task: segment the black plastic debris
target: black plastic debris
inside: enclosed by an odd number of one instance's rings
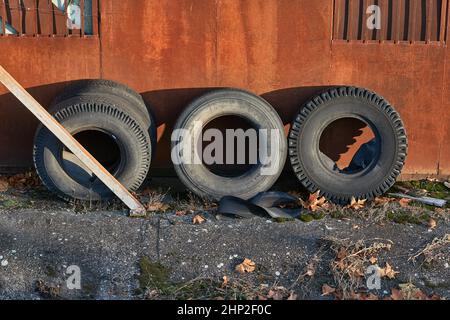
[[[237,217],[247,219],[252,218],[256,216],[263,217],[269,216],[275,219],[293,219],[299,217],[302,210],[298,209],[281,208],[279,207],[297,203],[297,198],[294,197],[286,193],[280,192],[265,192],[260,194],[249,200],[245,200],[231,196],[227,196],[222,198],[219,203],[218,214],[227,217]]]

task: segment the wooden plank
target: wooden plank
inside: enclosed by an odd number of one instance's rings
[[[24,104],[27,109],[35,115],[42,124],[50,130],[75,156],[81,160],[83,164],[97,176],[108,188],[130,208],[132,215],[139,215],[145,213],[145,209],[141,203],[96,160],[80,143],[37,102],[2,66],[0,66],[0,82],[20,101]]]

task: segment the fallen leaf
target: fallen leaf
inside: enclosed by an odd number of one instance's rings
[[[351,296],[353,300],[370,301],[374,301],[379,300],[379,297],[371,293],[367,294],[363,293],[356,293],[358,294],[352,293]]]
[[[404,208],[408,207],[411,201],[412,201],[411,199],[403,198],[399,200],[399,203],[402,208]]]
[[[236,266],[236,271],[242,274],[246,273],[250,273],[254,272],[256,268],[256,264],[252,261],[251,260],[246,258],[242,263]]]
[[[314,276],[316,272],[314,264],[310,263],[310,265],[309,263],[307,267],[306,274],[307,276],[312,277]]]
[[[391,291],[391,296],[392,300],[397,300],[395,301],[402,300],[404,299],[402,291],[398,289],[394,288]]]
[[[226,287],[228,285],[229,281],[228,277],[227,276],[223,276],[223,280],[222,287]]]
[[[433,230],[434,229],[437,227],[437,223],[436,220],[435,220],[431,218],[428,223],[429,228]]]
[[[325,283],[322,287],[322,296],[327,296],[336,292],[336,289],[326,284]]]
[[[352,197],[350,205],[349,204],[346,208],[350,209],[359,210],[364,208],[367,200],[365,199],[362,200],[358,199],[358,200],[354,197]]]
[[[205,222],[206,220],[205,218],[200,215],[196,215],[193,219],[193,224],[201,224]]]
[[[382,278],[384,277],[388,277],[390,279],[394,279],[399,272],[395,271],[388,262],[387,264],[386,262],[386,266],[385,268],[381,268],[379,273]]]
[[[268,299],[271,299],[277,301],[283,300],[283,295],[281,291],[279,290],[270,290],[267,296]]]
[[[376,197],[374,201],[377,206],[378,204],[378,206],[386,204],[394,201],[394,199],[393,198],[383,197]]]
[[[378,260],[377,257],[372,256],[369,260],[369,261],[372,265],[376,264]]]
[[[167,211],[170,207],[169,205],[161,202],[152,202],[147,205],[147,211],[152,212],[162,212]]]
[[[0,178],[0,192],[6,192],[9,188],[9,184],[6,178]]]
[[[301,199],[300,200],[301,205],[306,209],[310,210],[314,212],[319,210],[322,209],[327,209],[329,208],[329,204],[326,199],[325,197],[320,197],[320,190],[313,194],[310,194],[309,198],[306,202]]]
[[[27,172],[29,173],[19,174],[12,176],[7,179],[10,187],[15,189],[24,190],[24,189],[36,187],[41,185],[40,180],[36,173],[34,172]]]

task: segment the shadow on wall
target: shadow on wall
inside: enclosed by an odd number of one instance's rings
[[[39,123],[31,114],[11,93],[0,95],[0,168],[28,168],[32,166],[32,146],[34,134]],[[152,167],[157,170],[171,168],[170,149],[171,132],[176,121],[185,107],[196,98],[206,93],[219,88],[188,88],[184,89],[173,89],[150,91],[141,94],[154,116],[158,129],[158,148]],[[326,132],[324,141],[321,145],[321,150],[340,166],[338,162],[348,163],[361,144],[368,142],[356,137],[364,135],[364,129],[359,122],[344,122],[338,127]],[[303,87],[283,89],[265,93],[260,95],[265,99],[279,112],[280,116],[288,131],[291,123],[303,104],[311,97],[331,87]],[[27,89],[42,105],[48,107],[52,101],[70,82],[59,83],[31,88]]]

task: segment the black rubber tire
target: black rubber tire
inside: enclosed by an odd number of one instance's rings
[[[96,96],[109,95],[123,99],[128,103],[122,103],[122,107],[126,107],[129,114],[141,123],[142,128],[147,128],[152,142],[152,149],[155,150],[157,142],[156,124],[152,113],[152,109],[145,103],[141,95],[132,89],[125,85],[111,80],[99,79],[88,79],[84,80],[79,80],[72,83],[65,87],[62,93],[55,98],[51,105],[51,109],[63,101],[78,96]]]
[[[118,99],[105,95],[103,96],[78,96],[63,101],[53,107],[55,119],[59,122],[72,134],[78,133],[88,130],[97,130],[107,134],[116,141],[120,151],[120,160],[113,175],[130,191],[136,191],[144,181],[150,168],[151,156],[151,147],[149,135],[129,113],[117,103]],[[36,132],[33,155],[35,167],[42,181],[47,188],[65,200],[77,199],[82,200],[105,200],[110,198],[114,195],[102,182],[97,179],[87,182],[88,177],[84,171],[75,177],[72,173],[67,172],[63,155],[64,146],[46,127],[40,126]],[[80,168],[78,160],[74,158],[72,168]]]
[[[203,164],[174,164],[177,174],[186,187],[201,197],[218,200],[225,196],[234,196],[244,199],[249,199],[261,192],[268,191],[279,178],[285,164],[287,155],[287,144],[283,124],[278,114],[268,102],[259,97],[247,92],[235,89],[222,89],[207,94],[195,100],[187,107],[179,118],[174,129],[185,129],[192,133],[194,121],[201,121],[205,124],[223,116],[239,116],[250,122],[255,128],[279,130],[280,136],[277,142],[280,148],[276,153],[276,160],[279,165],[274,175],[261,175],[262,164],[258,164],[239,177],[225,177],[214,174]],[[177,143],[176,141],[171,143],[173,151]],[[270,143],[269,151],[273,148]]]
[[[289,155],[293,170],[303,185],[311,192],[321,191],[321,194],[331,201],[341,204],[347,204],[352,198],[370,200],[385,193],[395,182],[403,167],[407,154],[408,145],[406,133],[403,123],[399,115],[391,105],[386,100],[375,93],[365,89],[352,87],[341,87],[332,89],[315,97],[305,104],[293,123],[289,137]],[[378,142],[376,155],[368,167],[361,171],[346,175],[338,170],[330,170],[320,153],[319,146],[320,138],[324,129],[335,120],[349,117],[353,117],[363,121],[370,126]]]

